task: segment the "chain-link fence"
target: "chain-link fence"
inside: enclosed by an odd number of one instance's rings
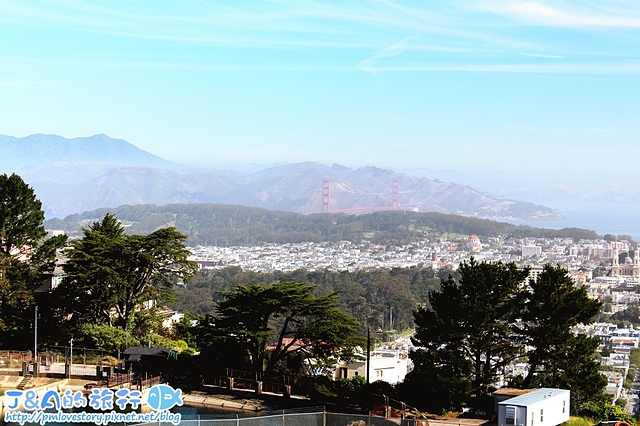
[[[427,419],[405,418],[386,418],[368,415],[336,413],[327,412],[320,408],[312,412],[303,412],[287,410],[265,413],[256,417],[244,417],[240,415],[220,416],[181,417],[180,425],[194,426],[429,426]],[[145,423],[138,425],[174,426],[169,422],[156,422],[154,423]]]

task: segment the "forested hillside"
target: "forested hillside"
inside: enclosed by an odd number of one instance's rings
[[[254,245],[269,243],[280,243],[346,241],[359,242],[365,239],[374,243],[397,244],[419,240],[429,235],[456,234],[486,236],[545,237],[566,237],[592,239],[599,237],[594,231],[572,228],[557,230],[522,226],[450,214],[403,211],[385,211],[359,215],[335,214],[318,214],[306,215],[233,205],[211,204],[173,204],[161,206],[146,204],[98,210],[68,216],[63,219],[50,219],[45,222],[46,229],[63,229],[71,238],[81,235],[81,228],[100,219],[109,212],[117,216],[127,228],[128,233],[147,234],[165,226],[175,226],[178,231],[188,236],[187,245],[219,246]]]
[[[448,276],[452,271],[447,269],[435,271],[431,268],[424,269],[417,267],[406,268],[363,270],[356,272],[309,271],[302,269],[292,272],[259,273],[250,271],[244,271],[238,267],[230,267],[218,270],[201,270],[186,287],[176,289],[176,302],[169,304],[173,309],[198,315],[214,313],[215,302],[221,298],[218,292],[230,290],[235,284],[271,284],[275,282],[305,282],[316,286],[318,295],[322,296],[338,291],[340,304],[344,310],[358,320],[362,327],[369,326],[373,329],[388,330],[405,330],[413,327],[413,311],[420,304],[427,303],[429,291],[439,289],[440,279]]]

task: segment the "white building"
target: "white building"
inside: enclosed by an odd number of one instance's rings
[[[613,396],[614,401],[621,397],[622,393],[624,378],[623,374],[621,372],[611,371],[602,371],[599,373],[607,377],[608,382],[604,392],[609,395]]]
[[[498,426],[555,426],[560,424],[569,420],[570,414],[570,390],[547,388],[542,388],[531,391],[525,394],[502,401],[498,403]]]
[[[409,369],[409,360],[406,352],[394,350],[376,350],[370,354],[369,378],[371,382],[380,381],[384,381],[391,384],[395,384],[403,381]],[[365,359],[347,364],[342,364],[337,367],[335,372],[336,378],[352,378],[358,376],[366,377],[367,373],[367,364]]]
[[[542,254],[542,247],[538,246],[523,246],[521,250],[521,254],[522,258],[526,258],[534,256],[534,255],[539,256]]]

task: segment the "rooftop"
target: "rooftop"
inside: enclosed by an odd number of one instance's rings
[[[503,405],[513,405],[526,406],[540,401],[546,398],[567,394],[568,395],[571,391],[563,389],[547,388],[539,388],[532,391],[501,402],[498,404]]]

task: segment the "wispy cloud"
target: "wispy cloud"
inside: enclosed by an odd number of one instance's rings
[[[484,10],[532,24],[552,26],[571,27],[606,27],[629,28],[640,28],[640,6],[636,1],[635,6],[629,2],[618,2],[618,8],[607,2],[601,2],[601,6],[590,2],[581,2],[565,3],[558,6],[552,6],[543,1],[509,0],[498,1],[492,0],[481,4]]]
[[[620,75],[633,75],[640,74],[640,63],[619,64],[599,63],[572,64],[556,65],[534,64],[505,64],[469,64],[455,65],[451,64],[435,65],[423,65],[375,67],[371,72],[456,72],[483,73],[517,73],[540,74],[561,74],[592,75],[597,74]]]
[[[72,44],[89,32],[92,42],[76,44],[86,52],[69,47],[57,58],[61,63],[75,59],[88,64],[110,61],[107,66],[153,66],[163,68],[223,69],[363,71],[374,74],[383,70],[394,72],[442,69],[479,70],[498,72],[586,72],[625,73],[636,72],[639,53],[629,47],[640,25],[640,0],[610,0],[602,4],[591,0],[556,1],[552,4],[547,0],[451,0],[435,3],[417,3],[404,0],[367,0],[346,5],[317,1],[276,0],[229,6],[216,2],[193,2],[185,4],[176,0],[153,6],[137,3],[130,4],[125,8],[77,0],[32,1],[34,2],[0,1],[0,25],[13,26],[26,25],[41,33],[65,31]],[[569,37],[560,43],[548,35],[526,30],[532,26],[596,28],[602,47],[610,37],[621,41],[617,50],[600,52],[587,42]],[[548,66],[546,59],[571,59],[579,51],[581,63]],[[517,58],[523,56],[539,64],[517,65]],[[136,46],[148,56],[132,57],[131,46]],[[94,40],[107,50],[87,48]],[[122,54],[117,46],[132,40]],[[188,49],[165,46],[170,43],[185,45]],[[219,58],[237,60],[235,65]],[[263,54],[263,50],[273,50],[276,54]],[[619,37],[618,29],[628,33]]]
[[[365,71],[370,72],[376,71],[374,67],[381,59],[393,57],[400,55],[404,52],[409,41],[415,38],[415,35],[406,38],[395,43],[378,51],[372,56],[361,61],[357,65],[357,67]]]

